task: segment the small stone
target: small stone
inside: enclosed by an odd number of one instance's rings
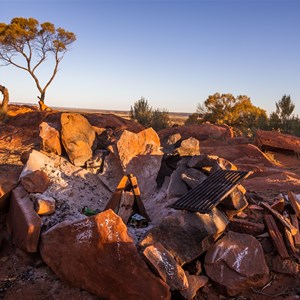
[[[21,182],[23,186],[28,193],[42,193],[46,191],[50,183],[50,181],[47,174],[44,172],[40,170],[36,170],[26,175],[21,178]]]
[[[49,215],[55,212],[55,199],[51,197],[46,196],[38,193],[39,194],[35,194],[31,195],[34,200],[34,208],[38,215]]]

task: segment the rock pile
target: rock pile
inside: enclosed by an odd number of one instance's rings
[[[100,127],[94,118],[92,122],[80,114],[62,113],[59,124],[52,121],[40,123],[41,151],[33,150],[28,156],[26,164],[19,178],[9,185],[0,183],[0,200],[9,204],[6,226],[16,247],[30,253],[39,252],[43,260],[61,280],[75,287],[83,289],[104,299],[168,299],[179,294],[185,299],[193,299],[196,294],[206,293],[210,285],[225,295],[234,296],[251,289],[265,288],[273,271],[297,274],[299,266],[292,257],[298,254],[300,246],[298,219],[300,215],[300,200],[292,193],[273,204],[266,202],[253,192],[248,191],[239,183],[223,201],[207,213],[194,212],[185,210],[176,210],[171,207],[177,200],[219,170],[238,170],[238,165],[218,156],[202,152],[201,140],[205,139],[203,132],[201,139],[191,135],[183,129],[161,134],[163,149],[156,131],[150,128],[135,132],[121,128],[113,129],[112,125]],[[131,173],[136,176],[141,198],[149,216],[148,225],[140,221],[139,216],[130,215],[128,223],[110,209],[104,210],[122,177]],[[212,124],[205,124],[206,135],[224,139],[231,138],[231,132],[226,126],[214,128]],[[126,184],[120,193],[131,200],[135,195],[129,190],[134,187]],[[268,250],[265,239],[272,240],[275,246]],[[265,257],[272,252],[272,260]],[[257,151],[247,146],[252,151]]]

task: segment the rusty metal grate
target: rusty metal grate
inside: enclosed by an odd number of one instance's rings
[[[208,213],[219,203],[230,194],[235,187],[244,179],[248,177],[253,172],[221,170],[218,170],[207,178],[200,184],[192,189],[184,195],[177,201],[172,205],[173,208],[183,210],[195,211],[203,213]]]

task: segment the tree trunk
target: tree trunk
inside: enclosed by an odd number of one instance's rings
[[[38,96],[39,102],[39,107],[40,111],[52,111],[52,109],[48,107],[48,106],[44,104],[45,94],[45,92],[41,92],[41,96]]]
[[[0,110],[4,112],[7,112],[8,104],[9,100],[9,96],[8,89],[5,87],[1,85],[0,86],[0,92],[2,93],[3,97],[2,104],[0,106]]]

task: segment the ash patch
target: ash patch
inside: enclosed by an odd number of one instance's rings
[[[45,231],[57,224],[66,221],[73,221],[83,219],[86,217],[82,213],[84,207],[87,207],[93,210],[103,210],[111,194],[111,193],[96,174],[92,174],[86,170],[75,166],[70,163],[65,159],[55,155],[51,155],[51,160],[47,159],[44,163],[40,162],[39,168],[47,174],[51,182],[51,183],[44,195],[52,197],[56,200],[56,210],[54,214],[42,217],[43,223],[42,231]]]

